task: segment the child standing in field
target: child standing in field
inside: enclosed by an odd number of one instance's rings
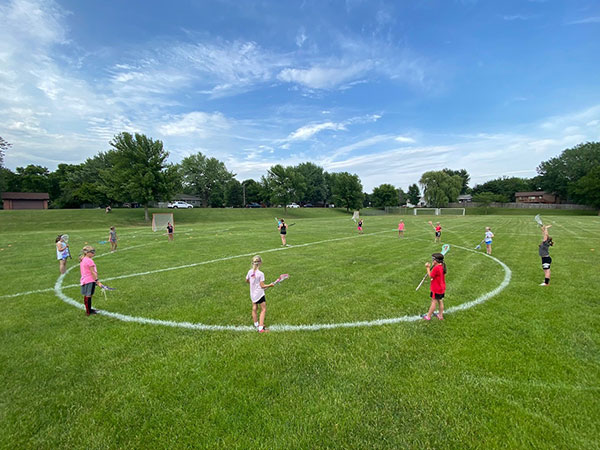
[[[283,218],[281,218],[280,220],[279,218],[279,223],[278,227],[280,234],[283,247],[287,245],[286,241],[287,227]]]
[[[110,226],[109,237],[109,241],[111,245],[111,252],[112,252],[116,251],[117,247],[117,240],[118,240],[116,231],[114,226]]]
[[[430,269],[431,265],[428,261],[425,265],[427,273],[431,280],[430,289],[431,303],[428,313],[423,316],[424,319],[429,321],[437,306],[438,310],[437,316],[439,320],[443,320],[443,309],[444,311],[443,299],[445,295],[446,284],[445,283],[446,266],[444,262],[444,256],[440,253],[432,253],[433,268]]]
[[[442,228],[440,224],[440,222],[437,222],[435,226],[433,225],[432,221],[427,222],[431,225],[435,232],[434,243],[440,243],[441,241],[441,236]]]
[[[543,226],[542,224],[541,230],[542,228],[543,240],[539,247],[539,255],[541,258],[542,266],[544,273],[545,278],[543,283],[540,284],[540,286],[548,286],[550,282],[550,278],[551,272],[550,268],[552,261],[552,259],[549,254],[549,248],[554,245],[552,238],[548,234],[548,228],[552,227],[550,225]]]
[[[64,274],[66,271],[67,258],[68,259],[70,255],[69,247],[67,243],[63,239],[63,235],[58,235],[55,240],[57,256],[57,258],[59,261],[59,270],[61,274]]]
[[[95,314],[98,312],[92,308],[92,297],[95,291],[96,286],[102,287],[103,286],[98,280],[98,275],[96,265],[92,259],[95,255],[95,249],[90,246],[84,246],[80,258],[80,269],[81,277],[80,281],[81,287],[81,293],[84,297],[84,303],[86,311],[86,315]]]
[[[264,283],[265,277],[263,272],[259,270],[262,263],[262,259],[258,254],[252,258],[252,267],[248,272],[246,276],[246,281],[250,286],[250,295],[252,303],[252,316],[253,322],[259,333],[269,332],[269,330],[264,327],[264,323],[266,312],[266,304],[265,289],[275,286],[273,283],[267,284]],[[261,310],[259,319],[257,316],[258,305],[260,305]]]
[[[492,255],[492,239],[494,236],[493,232],[491,231],[490,227],[486,227],[485,232],[484,241],[486,245],[486,251],[488,255]]]
[[[363,220],[361,219],[359,219],[357,226],[359,235],[360,234],[363,234]]]
[[[173,226],[169,221],[167,225],[167,230],[168,240],[170,241],[174,241],[174,228]]]
[[[400,222],[398,226],[398,231],[399,237],[403,237],[404,235],[404,231],[405,225],[403,220],[400,220]]]

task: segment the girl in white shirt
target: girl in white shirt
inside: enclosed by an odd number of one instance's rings
[[[490,227],[486,227],[485,238],[484,236],[484,241],[486,245],[486,251],[488,255],[492,255],[492,239],[494,235],[491,231]]]
[[[266,313],[266,300],[264,290],[275,285],[274,283],[266,284],[264,283],[265,277],[263,272],[259,270],[262,263],[262,259],[258,254],[252,258],[252,268],[247,272],[246,281],[250,286],[250,295],[252,303],[252,318],[255,326],[258,330],[259,334],[270,331],[264,327],[264,321]],[[261,308],[260,316],[258,319],[257,317],[258,304]]]

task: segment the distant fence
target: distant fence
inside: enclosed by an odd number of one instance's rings
[[[487,206],[489,207],[494,208],[529,209],[544,209],[567,210],[596,210],[596,208],[587,205],[567,204],[557,204],[535,203],[515,203],[517,202],[501,203],[493,202]],[[447,207],[458,208],[485,207],[486,205],[480,203],[472,202],[470,203],[450,203]]]

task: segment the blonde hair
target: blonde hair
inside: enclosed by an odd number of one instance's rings
[[[82,259],[90,253],[95,253],[95,249],[91,246],[89,245],[87,245],[83,247],[79,256],[79,260],[82,261]]]
[[[255,270],[257,270],[262,263],[262,259],[259,255],[255,255],[252,259],[252,268]]]

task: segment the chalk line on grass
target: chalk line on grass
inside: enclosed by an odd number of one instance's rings
[[[132,316],[97,309],[98,314],[127,322],[174,327],[207,331],[235,331],[240,332],[255,331],[255,327],[238,325],[211,325],[199,323],[179,322]],[[406,322],[413,322],[422,320],[421,315],[379,319],[369,321],[364,321],[303,325],[272,325],[268,328],[272,331],[314,331],[339,328],[351,328],[369,326],[378,326]],[[476,299],[445,310],[447,314],[468,309],[485,302],[501,292],[510,282],[512,272],[508,266],[493,256],[460,246],[454,245],[454,247],[475,253],[489,258],[501,265],[505,273],[504,279],[496,289],[484,294]],[[110,278],[105,280],[145,275],[164,271],[192,267],[213,262],[224,261],[256,254],[256,252],[221,258],[203,262],[139,273]],[[62,282],[66,274],[76,266],[72,266],[66,273],[59,276],[54,287],[55,294],[63,301],[80,309],[85,307],[81,304],[63,293]],[[345,237],[295,245],[294,247],[283,247],[266,250],[261,253],[285,250],[360,237],[358,236]],[[364,237],[390,231],[384,231],[360,235]]]

